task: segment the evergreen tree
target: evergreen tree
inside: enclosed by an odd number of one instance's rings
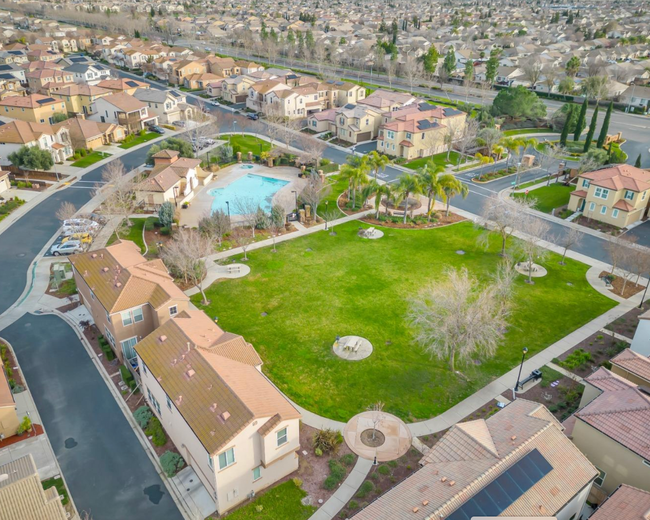
[[[475,72],[474,70],[474,66],[473,61],[469,60],[465,63],[464,72],[464,76],[466,81],[473,81]]]
[[[136,38],[140,38],[141,36],[139,30],[135,29],[134,33],[134,37]]]
[[[444,59],[443,67],[447,72],[450,76],[456,69],[456,54],[452,46],[448,51]]]
[[[312,49],[315,47],[315,42],[313,34],[313,32],[309,29],[306,34],[305,45],[306,43],[307,48]]]
[[[293,46],[295,43],[295,36],[294,31],[290,28],[287,33],[287,43],[291,46]]]
[[[594,110],[589,127],[587,135],[585,140],[585,144],[583,150],[583,154],[588,152],[592,142],[596,127],[599,108],[597,104]]]
[[[154,18],[155,14],[155,11],[153,5],[150,10],[150,17],[153,18]]]
[[[588,104],[586,97],[582,105],[578,118],[574,134],[574,141],[578,141],[586,125],[586,115]]]
[[[566,117],[564,125],[561,132],[560,141],[559,141],[561,146],[566,146],[569,132],[570,123],[573,116],[574,106],[570,104]]]
[[[423,67],[426,72],[431,75],[435,74],[437,66],[439,59],[439,54],[435,46],[432,44],[427,51],[427,52],[423,57]]]
[[[641,154],[639,154],[637,158],[635,163],[635,167],[640,168],[641,168]]]
[[[597,148],[601,148],[604,146],[608,131],[612,112],[613,108],[613,102],[610,102],[604,119],[598,139],[597,144]]]

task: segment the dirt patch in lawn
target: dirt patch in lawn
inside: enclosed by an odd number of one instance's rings
[[[609,367],[609,360],[629,346],[627,342],[619,340],[604,332],[597,332],[579,343],[558,358],[554,358],[553,362],[567,370],[582,377],[586,377],[601,366]]]
[[[616,333],[626,337],[632,339],[634,335],[639,322],[639,316],[650,309],[650,303],[645,302],[640,310],[637,306],[606,326],[605,328]]]
[[[340,444],[335,455],[325,454],[319,457],[315,455],[313,447],[313,439],[317,429],[311,427],[301,423],[300,428],[300,437],[299,468],[297,473],[291,476],[297,476],[303,483],[302,487],[312,499],[312,505],[317,506],[321,505],[318,500],[326,501],[337,489],[328,490],[323,487],[323,483],[330,474],[329,461],[332,459],[340,460],[344,459],[348,464],[343,463],[341,464],[346,471],[345,477],[341,480],[342,483],[355,465],[358,457],[352,453],[345,442]]]
[[[626,299],[646,289],[643,285],[636,284],[629,280],[626,283],[623,277],[611,275],[608,271],[602,271],[599,276],[600,278],[613,276],[613,280],[610,281],[613,288],[612,292],[618,296]]]

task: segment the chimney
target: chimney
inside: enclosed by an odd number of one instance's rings
[[[105,273],[109,271],[109,268],[107,267],[103,267],[102,269],[102,273],[103,272]]]
[[[167,337],[168,336],[162,335],[159,338],[159,340],[161,343],[165,341],[166,341]]]
[[[224,422],[228,420],[230,416],[230,413],[228,411],[224,411],[221,415],[221,418]]]

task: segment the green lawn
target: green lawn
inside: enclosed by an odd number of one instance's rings
[[[55,477],[42,481],[42,485],[44,490],[46,490],[52,487],[56,487],[58,494],[63,497],[62,501],[62,505],[67,505],[69,501],[69,497],[68,492],[62,478],[53,478]]]
[[[87,155],[76,161],[70,165],[74,167],[84,168],[111,156],[112,155],[107,153],[101,152],[93,152]]]
[[[4,204],[0,204],[0,221],[7,217],[10,213],[25,203],[23,199],[15,198],[11,200],[7,200]]]
[[[132,224],[128,229],[127,233],[120,236],[121,239],[133,241],[135,243],[140,247],[142,252],[144,253],[145,249],[143,238],[143,230],[145,223],[149,222],[151,225],[159,219],[156,217],[148,217],[146,218],[134,218],[130,219]],[[114,232],[109,239],[106,245],[110,245],[118,239],[117,235]]]
[[[513,129],[504,131],[503,134],[505,136],[512,136],[529,134],[548,133],[559,133],[554,130],[550,128],[523,128],[521,129]]]
[[[161,135],[154,132],[149,132],[142,135],[143,136],[138,135],[133,139],[127,142],[120,145],[119,147],[123,149],[128,149],[138,145],[155,139]]]
[[[249,135],[233,135],[229,137],[227,136],[220,137],[223,139],[230,139],[233,148],[238,147],[244,157],[250,150],[255,155],[260,155],[260,151],[268,151],[271,149],[271,145],[268,141]]]
[[[575,190],[575,185],[566,186],[560,183],[552,183],[552,184],[531,191],[527,194],[523,193],[516,193],[512,195],[515,198],[528,198],[536,200],[535,209],[547,213],[551,213],[553,209],[566,205],[569,201],[571,192]]]
[[[455,166],[458,162],[459,156],[459,152],[451,151],[449,155],[449,160],[447,160],[447,152],[445,152],[428,157],[419,158],[409,162],[404,165],[405,167],[410,169],[415,170],[425,165],[429,160],[433,159],[435,164],[445,166],[451,164]]]
[[[439,277],[447,266],[465,266],[484,281],[493,273],[499,261],[500,240],[495,236],[488,251],[477,245],[478,230],[469,222],[431,230],[384,229],[385,236],[379,240],[363,240],[357,237],[360,221],[336,226],[336,236],[321,232],[280,244],[276,254],[266,248],[248,253],[252,274],[240,279],[219,281],[208,288],[208,315],[219,317],[219,325],[229,331],[241,334],[256,347],[264,361],[264,372],[291,398],[311,411],[337,420],[346,420],[379,400],[387,404],[385,410],[408,420],[429,418],[444,411],[517,365],[524,345],[533,355],[614,306],[613,301],[590,288],[585,276],[588,266],[571,260],[564,266],[559,266],[559,256],[551,255],[544,265],[548,270],[547,276],[528,286],[522,276],[517,280],[515,308],[505,340],[494,358],[462,368],[467,380],[450,373],[447,363],[430,358],[413,340],[413,333],[406,322],[408,301],[424,284]],[[360,362],[347,362],[331,353],[336,336],[359,335],[369,339],[375,349],[373,355]],[[200,308],[200,296],[192,299]]]
[[[267,491],[247,505],[236,510],[228,514],[228,520],[306,520],[315,512],[317,508],[313,506],[305,506],[301,504],[301,499],[305,497],[307,493],[303,490],[295,485],[293,481],[289,480],[278,486]]]

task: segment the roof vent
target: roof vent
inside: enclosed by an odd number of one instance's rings
[[[417,513],[419,510],[419,508],[417,507],[415,507],[412,509],[413,513]]]
[[[159,341],[162,342],[166,341],[167,337],[168,336],[162,335],[159,337]]]
[[[109,268],[107,267],[103,267],[102,269],[102,273],[103,272],[105,273],[109,271]]]
[[[88,272],[87,270],[84,270],[83,275],[85,277],[87,277],[89,273]]]
[[[98,255],[96,253],[92,253],[91,256],[92,259],[97,258]]]
[[[452,487],[455,485],[455,481],[453,480],[452,479],[449,483],[449,486]]]
[[[116,284],[115,284],[117,288],[118,288],[122,287],[122,283],[120,282],[116,282]]]
[[[221,418],[224,422],[228,420],[230,416],[230,413],[228,411],[224,411],[221,415]]]
[[[216,412],[218,406],[217,403],[213,403],[210,407],[210,411],[214,413],[215,412]]]
[[[515,441],[517,437],[518,436],[514,435],[511,437],[511,441]]]
[[[207,388],[207,390],[211,390],[213,387],[213,386],[211,383]]]
[[[183,398],[182,394],[181,396],[180,394],[176,400],[175,399],[175,403],[177,406],[181,405]]]
[[[447,477],[445,477],[443,476],[440,480],[442,481],[440,482],[445,482],[447,481]]]
[[[103,253],[100,253],[99,257],[100,255],[100,258],[104,259],[102,258],[104,257]]]
[[[185,375],[188,380],[193,376],[195,375],[195,371],[193,369],[189,369],[185,374]]]
[[[423,500],[422,503],[423,506],[427,506],[429,503],[429,501],[427,500]]]
[[[211,430],[210,433],[211,436],[214,436],[216,434],[216,430]]]

